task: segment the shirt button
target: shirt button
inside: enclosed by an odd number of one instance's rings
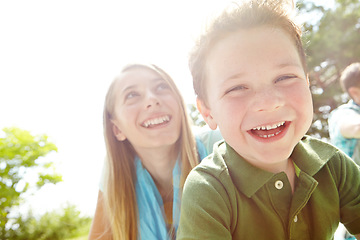
[[[295,224],[298,220],[297,214],[294,218],[294,219]]]
[[[275,186],[278,190],[282,189],[284,184],[283,183],[283,182],[279,180],[275,182]]]

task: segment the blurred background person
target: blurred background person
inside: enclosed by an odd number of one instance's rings
[[[345,68],[340,77],[340,83],[343,89],[348,95],[350,99],[347,103],[340,106],[332,111],[328,119],[330,140],[336,146],[345,152],[349,156],[359,165],[360,165],[360,117],[360,62],[356,62]]]

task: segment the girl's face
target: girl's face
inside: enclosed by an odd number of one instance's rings
[[[229,35],[213,46],[209,55],[207,63],[207,93],[209,106],[202,105],[204,118],[212,128],[219,126],[221,132],[227,143],[249,162],[258,167],[269,171],[276,172],[283,167],[295,147],[310,127],[313,115],[312,100],[306,76],[297,50],[291,38],[283,30],[267,27],[259,27],[254,29],[240,30]]]
[[[153,70],[145,68],[139,68],[131,69],[124,72],[118,77],[115,86],[115,98],[113,126],[113,133],[120,142],[127,138],[137,152],[143,148],[155,148],[160,147],[173,146],[179,138],[181,129],[181,120],[180,107],[175,95],[166,80],[165,80]]]

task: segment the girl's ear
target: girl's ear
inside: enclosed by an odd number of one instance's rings
[[[122,141],[126,140],[126,137],[119,128],[116,123],[112,120],[111,121],[113,125],[113,133],[114,135],[118,141]]]
[[[211,111],[206,105],[202,99],[197,98],[196,103],[197,103],[197,107],[204,120],[212,130],[215,130],[217,128],[217,124],[211,115]]]

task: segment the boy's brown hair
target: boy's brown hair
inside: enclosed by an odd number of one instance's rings
[[[303,46],[301,40],[301,28],[293,20],[291,15],[294,8],[293,1],[279,0],[253,0],[238,5],[234,8],[225,11],[211,23],[204,34],[200,36],[195,45],[190,53],[189,62],[189,66],[193,79],[193,86],[197,97],[203,101],[207,106],[208,100],[206,90],[206,71],[207,57],[213,46],[228,35],[241,29],[249,29],[266,25],[267,26],[280,28],[289,34],[295,45],[299,54],[305,73],[307,73],[306,66],[306,58]]]
[[[344,91],[348,92],[349,94],[349,91],[348,91],[350,87],[356,87],[360,88],[360,62],[355,62],[357,63],[353,63],[346,67],[344,71],[342,73],[340,79],[340,83]]]

